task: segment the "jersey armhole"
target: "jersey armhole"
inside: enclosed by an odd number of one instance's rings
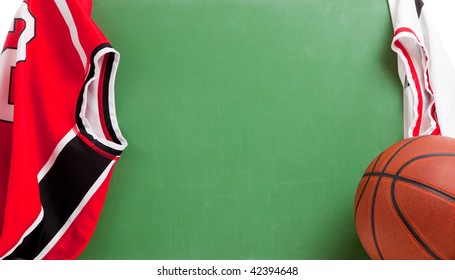
[[[92,55],[90,67],[88,75],[77,104],[77,128],[84,136],[98,148],[112,155],[119,156],[128,144],[121,132],[118,124],[115,103],[115,95],[114,88],[116,72],[118,67],[120,57],[119,53],[108,45],[102,45],[96,49]]]

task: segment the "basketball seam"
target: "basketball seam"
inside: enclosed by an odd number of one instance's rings
[[[354,212],[355,218],[356,220],[357,218],[357,211],[362,198],[368,184],[371,178],[371,176],[368,176],[367,180],[364,185],[356,205],[355,210],[355,214]],[[382,155],[382,152],[377,158],[372,168],[372,170],[373,172],[375,168]],[[366,175],[362,176],[365,177],[365,176]]]
[[[423,249],[435,259],[437,260],[441,260],[441,256],[440,258],[430,247],[419,235],[407,219],[401,210],[396,199],[395,192],[395,188],[396,180],[392,180],[391,191],[391,196],[393,205],[396,212],[408,230],[412,235],[417,242],[423,247]]]
[[[455,157],[455,153],[429,153],[431,154],[426,154],[415,157],[411,159],[404,163],[396,173],[398,175],[402,172],[404,168],[408,166],[410,164],[418,160],[433,157]]]
[[[374,190],[372,200],[371,209],[371,213],[370,217],[371,221],[371,226],[373,238],[374,243],[377,251],[381,259],[385,259],[380,248],[376,234],[375,223],[374,219],[375,215],[375,208],[376,198],[379,187],[382,177],[379,177]],[[406,143],[405,143],[396,151],[392,155],[388,160],[384,166],[382,170],[382,173],[384,173],[391,162],[403,149],[412,143],[416,141],[425,137],[425,136],[421,137],[417,137],[412,139]]]
[[[396,180],[393,180],[391,188],[391,194],[392,202],[394,206],[395,210],[400,217],[400,218],[407,228],[408,230],[413,236],[421,245],[433,258],[437,259],[441,259],[424,241],[418,234],[407,220],[400,208],[396,200],[395,193],[395,186]],[[430,154],[420,155],[409,160],[400,167],[396,174],[399,178],[401,172],[409,165],[414,162],[422,159],[434,157],[455,157],[455,153],[432,153]],[[418,187],[422,187],[428,190],[430,190],[439,195],[454,200],[453,197],[424,184],[417,182],[412,183]]]
[[[369,173],[365,174],[365,176],[370,175],[368,176],[377,177],[383,177],[390,178],[394,180],[409,183],[415,186],[420,187],[432,192],[437,195],[450,200],[455,201],[455,196],[450,195],[429,185],[427,185],[409,178],[397,175],[387,173],[375,172],[371,172],[373,173]]]

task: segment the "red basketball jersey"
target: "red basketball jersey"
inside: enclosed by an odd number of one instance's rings
[[[116,118],[114,96],[114,81],[120,55],[112,47],[90,17],[91,0],[26,0],[19,9],[12,24],[0,57],[0,258],[43,259],[75,259],[87,244],[96,226],[114,166],[127,144],[120,131]]]

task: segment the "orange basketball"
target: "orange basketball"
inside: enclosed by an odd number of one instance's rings
[[[361,242],[369,256],[373,259],[455,259],[455,139],[441,136],[422,136],[401,141],[393,145],[384,151],[372,161],[361,178],[356,194],[354,207],[357,232]]]

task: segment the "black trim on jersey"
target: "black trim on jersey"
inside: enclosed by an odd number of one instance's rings
[[[424,4],[423,0],[415,0],[415,4],[418,17],[420,18],[422,7],[423,9]]]
[[[10,79],[8,93],[8,104],[10,105],[14,105],[14,103],[11,99],[12,95],[11,97],[12,89],[13,81],[13,77],[16,67],[16,66],[13,66],[12,68],[11,66]],[[26,61],[21,61],[24,62]],[[17,65],[17,63],[15,64]]]
[[[48,172],[39,183],[40,192],[40,196],[44,213],[43,219],[40,223],[7,258],[10,259],[35,259],[61,229],[75,210],[80,204],[82,200],[108,166],[111,161],[98,153],[85,144],[80,138],[76,136],[65,146],[58,156],[55,162]]]
[[[77,102],[76,115],[76,122],[79,129],[82,134],[88,139],[97,147],[102,150],[112,155],[120,156],[123,151],[114,149],[103,144],[95,139],[92,135],[88,133],[81,119],[80,114],[84,98],[85,87],[90,80],[94,77],[95,71],[95,57],[98,52],[105,48],[112,48],[112,46],[106,43],[107,44],[102,44],[95,48],[91,55],[91,61],[89,73],[84,84],[82,88]],[[112,122],[110,118],[110,115],[105,113],[104,118],[105,123],[110,125],[109,133],[111,134],[111,138],[114,139],[120,143],[117,137],[115,132],[112,128]],[[110,77],[113,65],[113,58],[108,70],[107,68],[105,72],[104,82],[109,84],[109,80],[105,80],[107,75],[110,80]],[[103,99],[109,100],[109,87],[103,89]],[[103,109],[105,110],[110,107],[108,106]],[[109,73],[108,75],[105,73]],[[111,57],[114,58],[114,56]],[[105,104],[102,105],[105,106]],[[109,110],[106,111],[109,112]]]
[[[114,62],[115,58],[115,54],[113,53],[109,53],[108,56],[106,64],[105,75],[106,76],[102,77],[103,81],[103,100],[104,118],[107,129],[112,140],[114,142],[120,145],[122,144],[118,138],[113,128],[112,122],[110,117],[109,90],[111,80],[111,76]]]
[[[404,83],[403,87],[406,88],[410,86],[409,79],[408,81],[408,77],[406,74]]]
[[[13,122],[1,119],[0,118],[0,122],[3,123],[12,124]]]

